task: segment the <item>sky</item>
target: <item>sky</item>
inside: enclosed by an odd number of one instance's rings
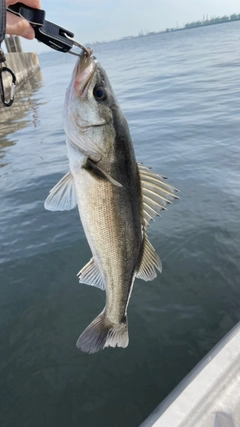
[[[208,14],[208,18],[217,16],[230,15],[234,13],[240,14],[240,0],[134,0],[62,0],[58,1],[48,0],[42,0],[42,7],[46,12],[46,19],[60,25],[74,33],[75,39],[82,43],[89,43],[95,41],[111,40],[130,35],[138,35],[140,31],[157,31],[164,30],[169,27],[182,26],[189,22],[203,19],[203,15]],[[50,50],[46,46],[36,41],[26,41],[22,39],[22,43],[24,51],[34,51],[38,53]]]

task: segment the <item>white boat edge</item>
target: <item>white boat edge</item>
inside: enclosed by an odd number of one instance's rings
[[[142,427],[240,427],[240,321],[194,368],[140,426]]]

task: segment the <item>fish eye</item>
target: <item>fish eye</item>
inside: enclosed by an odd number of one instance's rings
[[[100,87],[95,87],[93,93],[94,96],[97,101],[102,101],[106,99],[107,95],[106,90],[104,88]]]

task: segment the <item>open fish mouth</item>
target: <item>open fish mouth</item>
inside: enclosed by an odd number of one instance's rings
[[[85,98],[87,95],[90,84],[97,68],[97,61],[95,57],[86,57],[86,56],[83,51],[83,53],[80,57],[79,61],[76,68],[76,79],[74,84],[74,88],[80,97]]]

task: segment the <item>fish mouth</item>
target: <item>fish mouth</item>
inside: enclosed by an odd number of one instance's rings
[[[87,57],[84,52],[80,55],[80,57],[76,67],[76,71],[74,87],[75,90],[81,98],[86,98],[90,84],[97,68],[97,61],[95,57],[89,56]]]

